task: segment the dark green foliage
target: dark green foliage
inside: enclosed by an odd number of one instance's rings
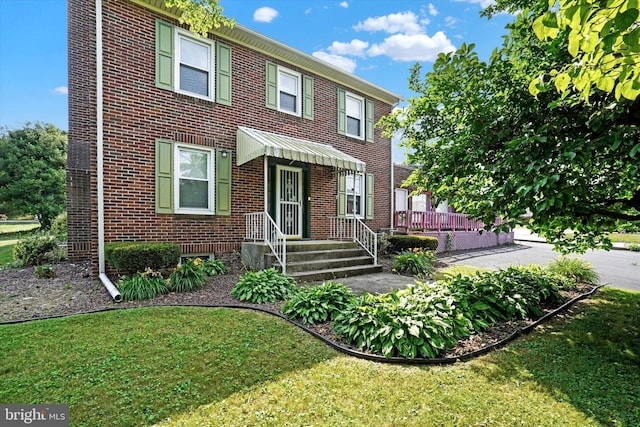
[[[133,301],[149,299],[168,292],[167,280],[163,279],[161,274],[150,269],[148,269],[144,272],[139,272],[130,277],[123,277],[118,284],[118,288],[122,296],[125,301]]]
[[[400,274],[406,274],[416,276],[422,278],[427,278],[432,276],[434,271],[434,266],[437,260],[435,254],[431,251],[427,251],[419,248],[415,248],[412,250],[403,252],[394,258],[393,271]]]
[[[65,209],[66,197],[66,180],[65,175],[67,144],[67,134],[52,125],[37,123],[33,125],[28,123],[23,129],[15,130],[0,129],[0,212],[10,215],[37,215],[44,229],[48,229],[53,218]]]
[[[225,274],[227,270],[222,260],[218,259],[212,260],[205,260],[201,262],[202,269],[207,276],[213,276],[221,274]]]
[[[296,285],[294,280],[278,272],[274,268],[270,268],[256,272],[247,272],[234,287],[231,293],[235,298],[252,303],[263,303],[274,302],[280,300],[285,300],[292,296],[296,290]]]
[[[136,242],[113,242],[105,244],[105,259],[112,267],[127,274],[144,271],[148,268],[158,270],[175,267],[180,262],[180,248],[178,244],[172,243]]]
[[[186,260],[186,262],[178,265],[169,276],[168,290],[176,292],[186,292],[204,287],[206,275],[200,258]]]
[[[512,267],[495,272],[485,272],[472,276],[459,276],[428,284],[421,283],[389,294],[377,295],[364,294],[340,312],[336,317],[333,324],[334,331],[348,342],[359,348],[381,353],[386,356],[418,357],[436,357],[443,350],[454,346],[458,341],[474,332],[485,330],[494,322],[518,318],[536,318],[543,314],[541,304],[545,302],[558,302],[562,300],[558,290],[566,279],[535,266],[523,267]]]
[[[313,324],[314,323],[321,323],[334,318],[343,310],[352,303],[355,297],[351,290],[343,284],[332,282],[325,282],[323,284],[311,287],[301,287],[282,307],[282,313],[288,317],[298,319],[303,323]]]
[[[59,261],[63,256],[58,246],[58,242],[56,237],[47,232],[36,232],[18,241],[14,248],[14,255],[16,262],[19,266],[35,266],[54,261]]]
[[[421,248],[427,250],[435,251],[438,246],[438,239],[434,237],[428,236],[404,235],[391,235],[386,237],[390,247],[389,251],[392,253],[398,253],[415,248]]]
[[[458,340],[470,334],[472,330],[472,324],[457,305],[448,288],[421,284],[403,290],[381,295],[364,294],[339,314],[333,324],[334,331],[348,342],[359,348],[381,353],[387,357],[400,356],[409,358],[420,357],[436,357],[441,350],[454,346]]]

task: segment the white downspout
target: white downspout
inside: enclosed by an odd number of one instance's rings
[[[391,189],[390,194],[390,225],[389,229],[391,234],[395,227],[394,226],[395,199],[394,176],[394,171],[393,148],[394,148],[393,141],[392,137],[390,142],[391,148],[391,159],[390,188]]]
[[[122,297],[118,290],[106,275],[105,261],[104,240],[104,154],[103,127],[103,46],[102,39],[103,35],[102,30],[102,0],[96,0],[95,8],[96,14],[96,114],[97,160],[97,175],[98,231],[98,248],[99,278],[115,301],[118,302],[122,301]]]

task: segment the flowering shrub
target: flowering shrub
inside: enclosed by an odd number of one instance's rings
[[[153,271],[150,267],[143,272],[139,272],[129,277],[123,277],[118,284],[118,288],[124,300],[129,301],[150,299],[164,293],[168,293],[168,283],[162,276],[160,272]]]
[[[192,290],[201,288],[205,283],[206,276],[202,260],[198,258],[186,260],[186,262],[177,266],[169,276],[168,290],[176,292],[187,292]]]

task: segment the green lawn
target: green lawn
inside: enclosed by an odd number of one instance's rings
[[[640,234],[628,233],[612,233],[608,235],[612,242],[629,243],[636,244],[640,244]]]
[[[26,234],[38,228],[40,224],[35,224],[30,222],[26,223],[12,223],[0,222],[0,266],[8,265],[15,260],[13,252],[14,247],[23,233]]]
[[[571,316],[565,316],[500,350],[472,361],[448,366],[399,366],[366,361],[339,354],[281,319],[244,310],[170,307],[124,310],[0,327],[0,403],[66,403],[71,405],[71,425],[146,425],[161,422],[166,425],[263,426],[309,425],[442,426],[636,426],[640,418],[640,294],[606,288],[580,304]]]

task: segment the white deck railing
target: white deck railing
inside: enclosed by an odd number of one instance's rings
[[[351,240],[355,242],[373,257],[374,265],[378,265],[377,260],[377,235],[362,221],[356,217],[330,217],[330,234],[329,238],[335,240]]]
[[[281,266],[283,274],[286,274],[286,237],[281,231],[275,222],[267,212],[260,212],[244,214],[246,218],[245,235],[245,240],[262,241],[268,245]]]
[[[483,230],[485,225],[482,221],[470,219],[466,214],[431,211],[424,212],[414,211],[397,211],[394,215],[394,228],[405,228],[411,231],[476,231]],[[500,219],[496,218],[496,224],[500,224]]]

